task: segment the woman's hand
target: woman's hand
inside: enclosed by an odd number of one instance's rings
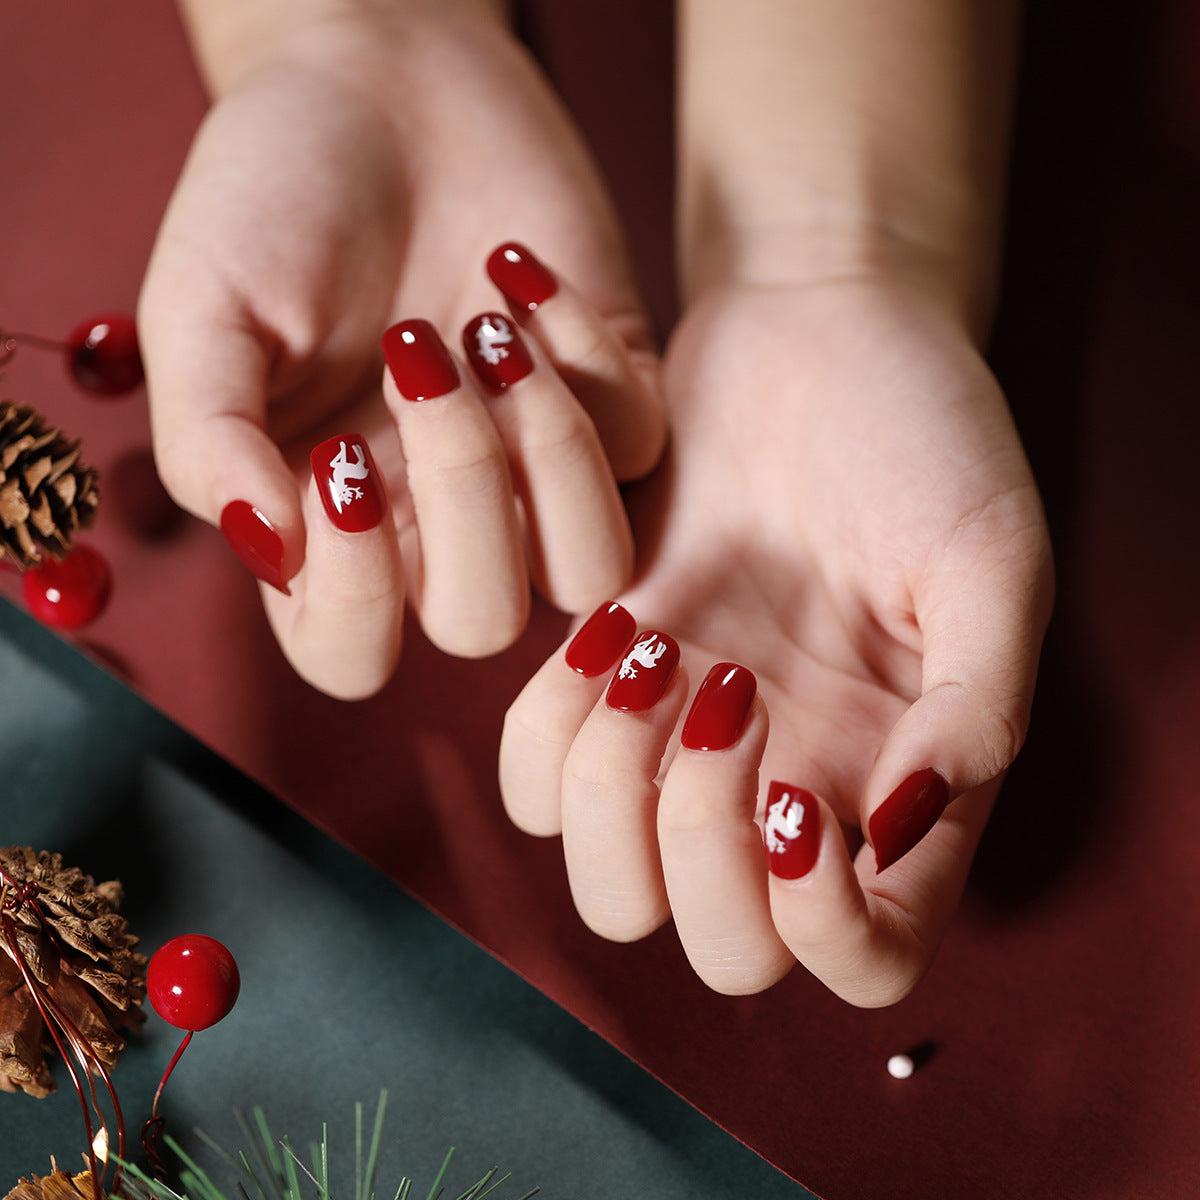
[[[261,580],[269,617],[286,654],[306,679],[338,696],[363,696],[383,685],[395,665],[406,591],[436,642],[452,652],[471,655],[501,650],[519,634],[527,614],[529,576],[557,603],[581,612],[628,582],[630,539],[613,482],[643,475],[661,454],[666,428],[654,389],[655,357],[609,202],[576,133],[525,52],[478,4],[414,4],[331,17],[319,2],[281,9],[263,26],[245,18],[251,5],[229,9],[250,30],[240,42],[223,26],[220,61],[206,62],[220,95],[198,135],[160,232],[138,310],[157,457],[166,486],[185,508],[223,529]],[[500,301],[483,272],[490,251],[515,237],[527,240],[552,266],[557,292],[532,310],[518,295],[516,311],[530,327],[534,371],[503,396],[457,359],[458,384],[421,411],[382,390],[381,334],[402,319],[427,318],[454,344],[466,322]],[[436,488],[425,487],[426,530],[411,476],[450,478],[455,465],[439,457],[455,430],[474,429],[480,469],[460,476],[488,489],[487,519],[507,530],[503,553],[491,557],[491,591],[462,569],[470,544],[450,545]],[[309,452],[333,439],[360,472],[355,445],[367,444],[381,519],[368,531],[348,532],[323,510]],[[548,441],[587,464],[582,477],[595,491],[565,511]],[[573,531],[579,545],[592,538],[595,553],[584,563],[561,552]],[[427,436],[434,409],[452,409],[440,442]],[[530,453],[545,465],[528,472]],[[548,531],[547,512],[562,518]]]
[[[619,631],[601,674],[582,675],[556,653],[509,711],[501,753],[501,791],[515,823],[543,836],[561,830],[574,899],[587,924],[618,941],[643,936],[671,915],[695,970],[716,990],[738,994],[768,987],[798,961],[856,1005],[886,1005],[907,993],[928,967],[953,913],[998,787],[1024,736],[1052,590],[1052,567],[1041,505],[1002,395],[956,316],[930,293],[896,278],[863,276],[788,286],[733,286],[700,295],[670,342],[664,378],[674,434],[668,462],[633,502],[645,573],[621,601],[643,629],[678,638],[683,658],[674,671],[669,648],[648,673]],[[690,691],[717,659],[742,664],[757,676],[758,696],[726,662],[693,708],[693,726],[722,732],[715,742],[674,732]],[[610,674],[621,663],[637,672],[652,703],[642,711],[620,711],[604,701]],[[688,749],[729,739],[726,749]],[[762,825],[775,852],[764,856]]]

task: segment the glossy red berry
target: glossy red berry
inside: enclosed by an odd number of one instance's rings
[[[68,365],[72,375],[82,388],[99,395],[110,396],[121,395],[135,388],[143,380],[143,367],[134,320],[125,314],[106,313],[82,321],[67,338]]]
[[[93,621],[107,606],[112,590],[111,571],[104,557],[86,545],[76,545],[62,561],[48,560],[38,566],[27,569],[23,576],[23,591],[26,604],[32,615],[44,624],[61,629],[77,629]]]
[[[152,956],[147,969],[147,994],[156,1012],[171,1025],[191,1031],[208,1028],[223,1019],[233,1008],[240,990],[240,977],[234,957],[221,942],[204,935],[183,935],[170,940]]]

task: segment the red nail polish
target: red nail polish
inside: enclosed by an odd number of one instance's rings
[[[406,400],[419,401],[439,397],[456,389],[460,382],[457,366],[434,326],[425,320],[416,319],[397,323],[383,334],[382,347],[385,359],[399,390]]]
[[[502,391],[526,376],[533,370],[533,359],[511,320],[497,313],[487,312],[473,319],[463,330],[463,346],[474,371],[485,386],[495,391]]]
[[[868,824],[871,843],[876,853],[877,872],[881,872],[907,854],[934,826],[950,800],[949,788],[945,779],[931,767],[913,773],[887,798],[871,817]]]
[[[655,631],[646,631],[640,635],[624,657],[607,690],[606,703],[611,708],[628,712],[641,712],[650,708],[663,696],[673,677],[680,658],[678,644],[669,635]]]
[[[773,781],[769,785],[767,810],[764,831],[767,862],[770,872],[780,879],[798,879],[808,874],[815,865],[821,845],[820,807],[812,793],[785,783]]]
[[[246,567],[261,580],[287,595],[291,595],[282,575],[284,546],[280,535],[262,513],[247,502],[235,500],[226,505],[221,514],[220,523],[221,530],[234,552]]]
[[[723,750],[734,744],[740,737],[757,690],[755,675],[748,669],[734,663],[725,662],[717,664],[709,671],[694,700],[683,727],[681,741],[685,748],[696,750]]]
[[[518,243],[505,243],[492,252],[487,262],[487,272],[492,281],[514,308],[531,312],[557,292],[558,286],[554,276],[527,248]]]
[[[359,434],[330,438],[313,449],[309,460],[322,503],[331,522],[343,532],[363,532],[376,527],[382,519],[384,510],[383,488],[367,443]]]
[[[636,623],[632,615],[619,604],[613,602],[600,606],[579,629],[566,649],[565,660],[569,667],[585,677],[594,677],[612,668],[629,646],[636,629]]]

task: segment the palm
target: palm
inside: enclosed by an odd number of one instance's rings
[[[756,671],[771,714],[772,730],[764,763],[765,778],[789,779],[824,794],[845,823],[857,829],[864,782],[886,733],[922,690],[922,635],[917,614],[953,598],[961,570],[985,572],[1041,520],[1039,502],[998,390],[983,365],[916,296],[876,284],[845,282],[806,288],[732,290],[707,297],[688,314],[669,346],[664,374],[675,442],[668,470],[634,503],[648,567],[628,601],[633,612],[678,634],[697,678],[714,658],[737,660]]]

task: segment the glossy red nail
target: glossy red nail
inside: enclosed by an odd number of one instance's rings
[[[808,874],[814,867],[819,854],[821,839],[820,807],[811,792],[773,780],[769,786],[765,828],[765,849],[769,871],[780,879],[798,879]]]
[[[578,630],[565,652],[565,661],[571,669],[586,677],[594,677],[611,669],[629,646],[636,629],[636,623],[632,615],[619,604],[613,602],[600,606]]]
[[[558,286],[554,275],[523,245],[514,242],[502,245],[492,252],[487,262],[487,274],[514,309],[532,312],[557,292]]]
[[[871,817],[868,824],[870,840],[876,854],[877,872],[883,871],[913,849],[934,826],[949,802],[950,796],[947,781],[931,767],[912,774],[884,801]]]
[[[434,326],[425,320],[416,319],[397,323],[383,334],[382,347],[386,362],[400,392],[408,401],[420,401],[439,397],[456,389],[460,382],[457,366]]]
[[[683,727],[681,741],[685,748],[696,750],[723,750],[734,744],[741,735],[757,690],[756,677],[746,668],[728,661],[717,664],[709,671],[694,700]]]
[[[502,391],[531,373],[534,363],[528,349],[511,320],[498,313],[488,312],[473,319],[463,330],[463,346],[474,371],[484,385],[494,391]]]
[[[274,527],[262,513],[246,501],[236,500],[226,505],[221,514],[220,523],[221,530],[232,549],[245,566],[261,580],[287,595],[291,595],[283,578],[283,541]]]
[[[350,434],[343,437],[331,438],[314,448],[310,457],[312,471],[324,509],[335,527],[345,532],[363,532],[376,527],[382,519],[384,510],[384,492],[368,445],[359,434]]]
[[[641,712],[650,708],[663,696],[673,677],[680,658],[678,644],[669,635],[656,631],[646,631],[639,635],[634,644],[625,655],[607,690],[606,703],[611,708],[628,712]]]

